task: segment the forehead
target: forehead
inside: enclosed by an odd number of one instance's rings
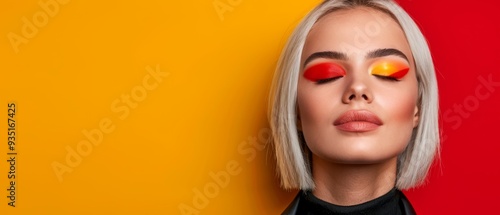
[[[307,36],[302,55],[302,61],[308,56],[315,52],[324,51],[334,51],[346,53],[351,58],[362,57],[369,51],[382,48],[394,48],[402,51],[408,58],[412,59],[411,50],[409,46],[404,33],[399,24],[389,15],[376,9],[365,7],[357,7],[352,9],[343,9],[326,14],[315,23]]]

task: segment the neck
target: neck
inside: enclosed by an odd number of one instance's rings
[[[312,193],[318,198],[330,203],[343,206],[356,205],[372,200],[385,194],[395,187],[396,175],[397,158],[395,158],[375,164],[342,164],[330,162],[313,155],[312,162],[312,172],[316,187]]]

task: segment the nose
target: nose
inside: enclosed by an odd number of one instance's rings
[[[373,101],[373,95],[366,83],[359,79],[355,80],[352,80],[346,88],[344,93],[342,97],[342,102],[346,104],[350,104],[351,102],[356,101],[370,103]]]

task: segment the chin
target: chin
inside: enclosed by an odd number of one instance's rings
[[[402,153],[403,149],[399,150],[383,151],[382,152],[380,147],[376,148],[372,147],[364,147],[362,150],[358,148],[353,148],[345,149],[347,148],[339,149],[334,151],[330,151],[330,153],[312,153],[317,155],[322,159],[332,163],[345,164],[373,164],[382,163],[388,161],[392,159],[396,159],[398,155]]]
[[[334,158],[333,157],[332,162],[340,164],[344,164],[361,165],[377,164],[385,162],[397,158],[397,154],[396,156],[386,157],[372,157],[364,155],[360,155],[358,156],[353,156],[346,159],[347,158]]]

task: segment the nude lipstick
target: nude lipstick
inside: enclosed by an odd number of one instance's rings
[[[334,121],[334,126],[343,131],[350,132],[364,132],[371,131],[376,129],[384,123],[380,120],[377,116],[371,112],[367,110],[351,110],[344,113]]]

